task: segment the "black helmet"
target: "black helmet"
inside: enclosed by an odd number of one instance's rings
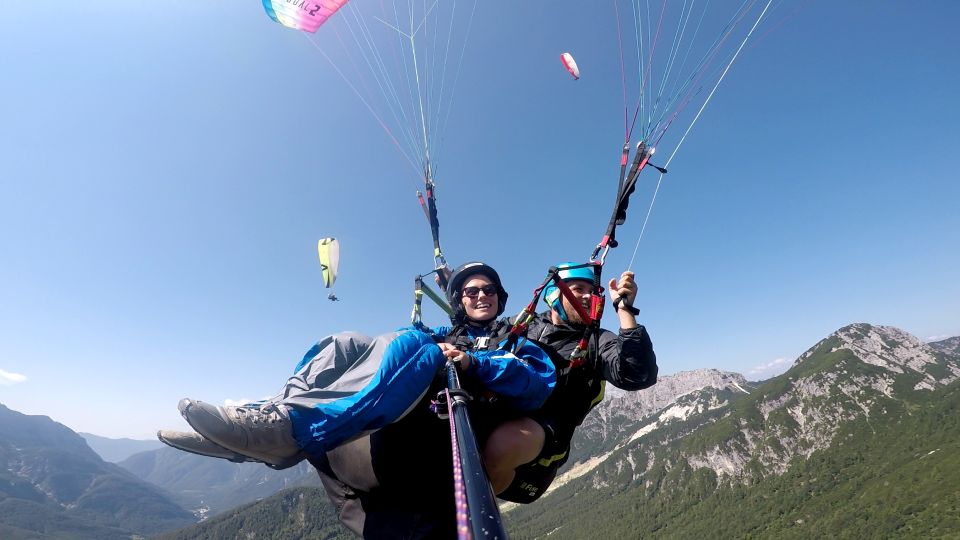
[[[482,262],[468,262],[455,269],[449,278],[446,290],[448,300],[453,311],[452,318],[455,324],[464,322],[465,312],[461,302],[462,294],[462,289],[467,277],[477,274],[483,275],[492,281],[498,290],[498,306],[496,316],[499,317],[505,311],[508,294],[504,288],[497,272],[490,266]]]

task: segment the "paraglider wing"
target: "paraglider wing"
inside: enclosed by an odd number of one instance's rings
[[[580,78],[580,74],[579,69],[573,57],[569,52],[561,53],[561,61],[569,73],[577,80]]]
[[[325,21],[350,0],[262,0],[265,11],[276,22],[293,29],[315,32]]]
[[[324,238],[318,241],[318,251],[324,283],[326,288],[331,288],[336,280],[339,262],[339,242],[334,238]]]

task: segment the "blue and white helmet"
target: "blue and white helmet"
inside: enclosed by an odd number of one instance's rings
[[[556,265],[560,277],[564,282],[577,281],[586,281],[592,284],[594,283],[594,271],[592,266],[584,266],[583,264],[572,262],[566,262]],[[560,317],[562,321],[567,322],[568,318],[561,301],[562,293],[555,283],[551,282],[544,290],[543,300],[551,309],[556,311]]]

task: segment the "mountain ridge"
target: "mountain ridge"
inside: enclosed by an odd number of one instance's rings
[[[118,463],[128,458],[133,455],[141,452],[163,448],[164,444],[158,440],[144,440],[128,438],[109,438],[89,433],[77,432],[80,436],[84,438],[88,446],[105,461],[113,463]]]
[[[116,465],[105,462],[89,447],[81,436],[46,416],[25,415],[0,404],[0,510],[0,526],[13,538],[29,537],[34,534],[69,534],[76,538],[100,538],[129,537],[133,534],[150,534],[193,523],[194,516],[176,504],[158,488],[140,480]]]

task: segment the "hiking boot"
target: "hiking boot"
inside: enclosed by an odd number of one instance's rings
[[[179,450],[203,456],[225,459],[236,463],[247,462],[255,462],[256,460],[220,446],[199,434],[192,432],[182,432],[170,430],[161,430],[157,432],[157,436],[160,441],[170,446]]]
[[[300,448],[293,437],[291,421],[285,407],[278,404],[270,403],[260,406],[218,406],[185,398],[178,405],[180,412],[190,425],[200,434],[211,441],[227,449],[277,467],[287,467],[303,459]]]

